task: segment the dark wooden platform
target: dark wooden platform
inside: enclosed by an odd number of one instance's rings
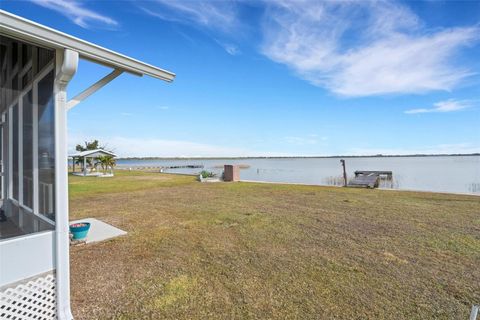
[[[355,176],[363,175],[367,175],[374,174],[381,176],[382,175],[389,176],[387,177],[391,178],[393,174],[392,171],[370,171],[359,170],[355,171]]]
[[[347,186],[350,187],[376,188],[379,186],[380,176],[386,176],[391,179],[393,175],[392,171],[355,171],[355,178],[350,181]]]
[[[370,175],[363,175],[357,176],[352,180],[348,183],[348,187],[359,187],[370,188],[374,188],[378,187],[379,181],[379,176],[374,174]]]
[[[204,168],[204,166],[202,165],[177,165],[175,166],[166,166],[161,168],[166,169],[178,169],[187,168],[191,169],[196,168]]]

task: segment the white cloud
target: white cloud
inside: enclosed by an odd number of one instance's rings
[[[349,150],[346,154],[351,155],[375,155],[379,154],[386,155],[400,155],[423,154],[465,154],[480,153],[480,145],[464,142],[465,143],[447,144],[440,144],[436,145],[412,148],[354,148]]]
[[[236,4],[232,1],[186,1],[164,0],[156,0],[148,3],[149,8],[142,5],[140,8],[146,13],[152,16],[168,21],[185,24],[191,24],[203,27],[209,30],[218,31],[229,34],[241,27],[239,19],[238,21]],[[239,47],[230,42],[223,41],[213,38],[213,40],[229,54],[233,56],[240,54]]]
[[[141,7],[143,11],[150,15],[157,17],[163,20],[184,23],[195,24],[212,29],[224,31],[231,31],[238,23],[235,3],[231,1],[186,1],[164,0],[157,0],[148,3],[149,7]],[[151,8],[153,4],[158,4],[160,7]]]
[[[235,45],[231,43],[225,43],[221,41],[217,40],[215,40],[227,53],[233,56],[240,54],[240,52],[239,48]]]
[[[328,139],[328,137],[326,136],[321,136],[320,138],[318,134],[309,134],[308,136],[312,138],[319,138],[319,140],[323,141],[327,141]]]
[[[239,54],[240,52],[237,46],[231,44],[227,44],[223,46],[225,47],[224,48],[227,53],[234,56]]]
[[[150,139],[136,138],[131,138],[116,136],[95,137],[81,134],[71,134],[69,138],[69,153],[73,152],[77,143],[85,141],[90,141],[97,138],[101,143],[106,143],[111,151],[112,150],[121,157],[215,157],[228,157],[261,156],[281,156],[286,155],[281,153],[263,152],[233,147],[227,147],[188,141],[151,138]]]
[[[167,106],[159,106],[158,109],[163,110],[167,110],[170,108]]]
[[[343,96],[365,96],[387,94],[420,93],[435,90],[450,90],[466,77],[472,74],[470,70],[452,65],[452,59],[460,48],[471,44],[479,39],[480,31],[478,27],[455,28],[432,31],[426,30],[417,16],[406,7],[392,2],[381,2],[359,1],[354,2],[282,1],[268,1],[269,6],[263,28],[265,39],[262,48],[264,54],[272,60],[287,65],[301,77],[316,85]]]
[[[436,112],[444,113],[447,112],[459,111],[468,108],[472,106],[472,100],[458,100],[450,99],[445,101],[441,101],[433,104],[434,108],[423,108],[413,109],[405,111],[406,114],[429,113]]]
[[[451,90],[474,72],[453,62],[462,48],[477,42],[480,37],[479,26],[431,30],[427,28],[416,14],[400,2],[388,1],[356,1],[264,0],[265,13],[260,19],[261,29],[259,33],[262,40],[261,52],[272,60],[288,66],[300,77],[315,85],[342,96],[352,97],[391,94],[421,93],[439,90]],[[153,2],[160,5],[144,11],[165,20],[198,25],[207,28],[209,32],[219,32],[235,37],[256,24],[242,24],[238,1],[190,1],[158,0],[147,4],[151,7]],[[231,55],[239,54],[235,45],[218,43]]]
[[[90,9],[84,8],[82,4],[76,1],[58,0],[31,0],[36,4],[44,7],[58,12],[66,16],[76,24],[84,28],[90,27],[89,22],[95,22],[105,24],[111,26],[117,26],[118,22],[111,18],[107,16],[98,13]]]

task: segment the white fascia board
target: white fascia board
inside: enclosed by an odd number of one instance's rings
[[[139,76],[146,75],[169,82],[173,81],[175,74],[154,66],[102,47],[80,39],[67,34],[45,26],[1,10],[0,11],[0,33],[16,38],[54,49],[70,49],[79,53],[80,57],[96,63],[122,70]]]
[[[69,157],[82,157],[94,155],[98,154],[111,155],[109,156],[117,157],[117,155],[109,151],[102,149],[93,149],[95,150],[90,150],[84,151],[74,154],[69,155]]]

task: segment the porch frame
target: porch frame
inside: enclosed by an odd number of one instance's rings
[[[70,244],[69,237],[69,214],[68,191],[68,141],[67,136],[68,132],[67,123],[67,88],[68,84],[75,74],[77,70],[79,57],[78,53],[68,49],[64,50],[56,49],[56,67],[57,73],[55,77],[54,88],[55,112],[55,119],[54,123],[55,133],[55,188],[56,228],[55,232],[56,240],[56,268],[57,290],[57,315],[59,319],[73,319],[70,304],[70,272],[69,249]]]

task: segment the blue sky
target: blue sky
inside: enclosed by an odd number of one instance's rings
[[[99,139],[122,156],[237,156],[449,153],[480,152],[480,1],[431,1],[421,2],[359,1],[354,2],[286,1],[280,0],[211,2],[166,0],[138,1],[82,1],[37,0],[33,1],[2,1],[0,8],[62,31],[174,72],[178,76],[171,85],[155,79],[123,75],[69,112],[69,140],[71,146],[91,138]],[[110,71],[106,68],[83,61],[69,91],[72,96]]]

